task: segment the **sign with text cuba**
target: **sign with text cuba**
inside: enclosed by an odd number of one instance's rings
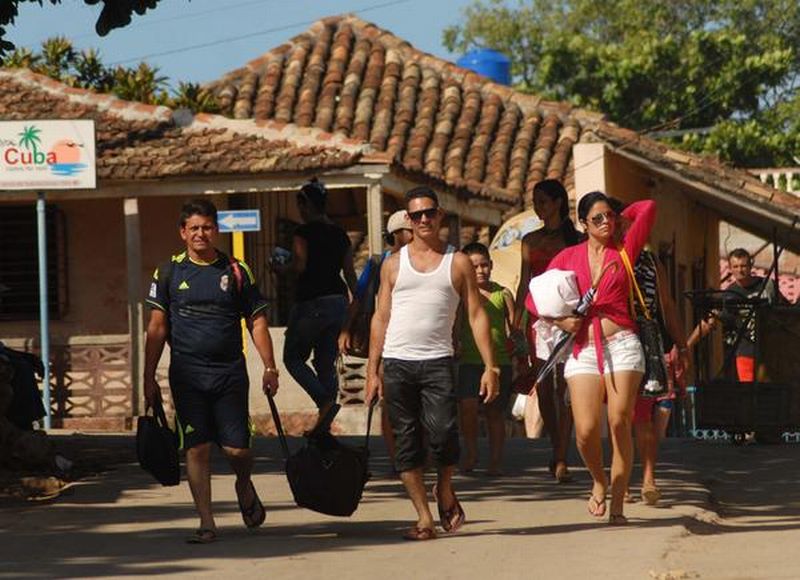
[[[96,189],[96,173],[95,128],[93,120],[30,120],[26,121],[0,121],[0,190],[44,190],[67,189]]]

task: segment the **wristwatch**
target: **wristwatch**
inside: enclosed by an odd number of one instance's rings
[[[269,367],[265,367],[264,372],[273,374],[277,377],[281,376],[280,375],[279,371],[277,368]]]
[[[501,373],[501,371],[500,367],[495,366],[491,367],[486,365],[485,369],[490,371],[497,375],[499,377]]]

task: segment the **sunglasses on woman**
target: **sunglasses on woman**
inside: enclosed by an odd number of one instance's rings
[[[415,223],[419,223],[424,215],[428,220],[433,220],[438,214],[439,210],[438,206],[434,208],[429,208],[412,212],[408,212],[408,215],[411,221]]]
[[[598,227],[607,221],[612,222],[616,217],[616,213],[612,211],[608,211],[603,213],[599,213],[591,217],[589,220],[594,226]]]

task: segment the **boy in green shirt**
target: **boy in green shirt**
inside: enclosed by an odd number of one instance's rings
[[[500,395],[492,402],[483,406],[486,420],[490,451],[488,475],[498,475],[502,473],[502,457],[505,435],[505,412],[511,391],[512,381],[512,370],[507,345],[513,310],[514,298],[509,290],[490,280],[492,265],[488,248],[478,242],[466,245],[462,250],[469,258],[475,269],[478,288],[487,314],[490,320],[491,337],[495,360],[500,369]],[[479,394],[480,380],[484,367],[469,326],[462,323],[459,336],[460,352],[456,393],[459,405],[461,430],[464,443],[465,456],[462,465],[462,470],[468,472],[473,470],[477,461],[478,416],[480,407]]]

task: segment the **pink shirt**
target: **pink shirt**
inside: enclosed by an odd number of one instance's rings
[[[576,336],[573,353],[576,357],[588,341],[588,330],[590,325],[594,329],[595,345],[599,367],[602,373],[603,364],[600,319],[607,318],[623,328],[637,330],[637,326],[631,315],[629,304],[630,283],[618,249],[612,245],[606,248],[603,266],[613,262],[617,263],[616,268],[612,267],[606,274],[599,285],[595,299],[586,316]],[[648,238],[656,217],[656,203],[650,199],[633,203],[624,210],[622,215],[633,221],[622,242],[632,264],[635,264],[638,257]],[[590,289],[592,284],[588,253],[588,241],[564,249],[550,262],[548,269],[574,270],[577,278],[579,289],[582,295]]]

